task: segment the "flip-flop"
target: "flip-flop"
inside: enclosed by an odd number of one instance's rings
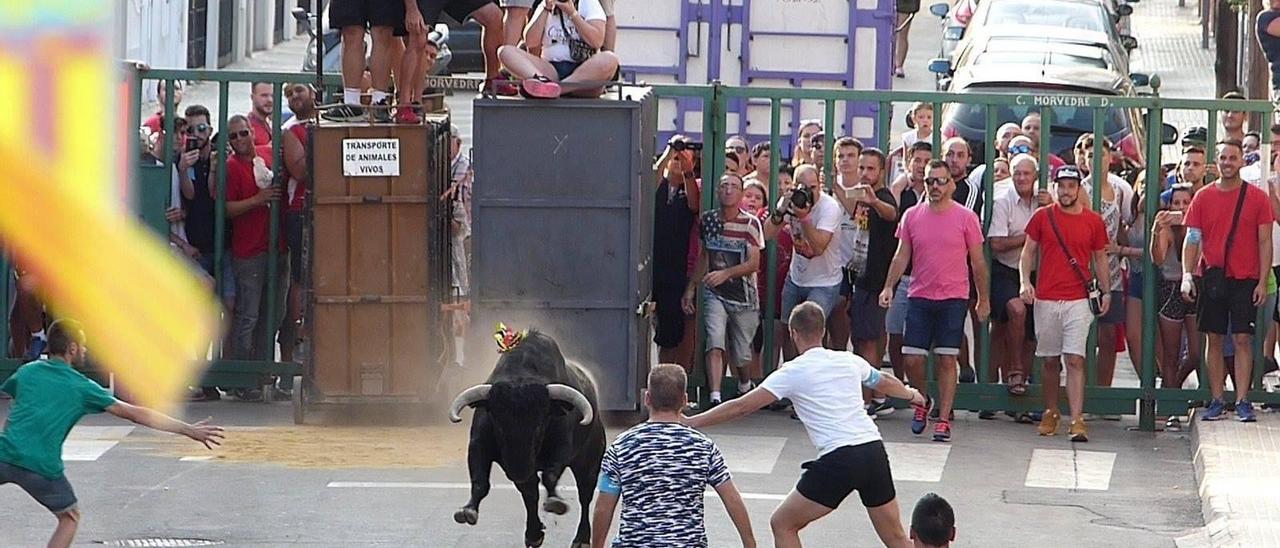
[[[542,76],[535,77],[522,80],[520,84],[520,90],[523,95],[530,98],[547,99],[555,99],[560,97],[561,93],[560,85]]]
[[[1014,372],[1007,375],[1006,378],[1007,390],[1010,395],[1017,396],[1025,395],[1026,391],[1025,378],[1025,374],[1018,372]],[[1019,382],[1013,382],[1012,378],[1018,378]]]

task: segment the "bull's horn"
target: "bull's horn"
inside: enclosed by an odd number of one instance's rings
[[[549,394],[552,399],[571,403],[583,416],[579,423],[584,426],[590,424],[593,419],[593,411],[587,398],[578,390],[566,385],[560,384],[549,384],[547,387]]]
[[[463,408],[487,399],[491,386],[488,384],[480,384],[467,389],[458,395],[453,402],[449,411],[449,417],[452,422],[456,423],[462,420],[460,414]]]

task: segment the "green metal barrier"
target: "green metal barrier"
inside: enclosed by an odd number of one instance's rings
[[[655,85],[656,97],[697,97],[703,100],[703,139],[706,145],[702,175],[704,181],[716,181],[725,168],[720,148],[725,139],[726,104],[733,99],[770,100],[771,185],[768,203],[772,206],[778,197],[777,174],[782,152],[781,102],[810,101],[822,102],[826,113],[824,166],[829,187],[832,180],[835,105],[840,101],[877,103],[877,143],[867,143],[889,153],[889,122],[894,103],[924,102],[934,105],[935,119],[932,138],[936,158],[941,158],[943,106],[954,103],[983,105],[985,111],[984,164],[990,166],[995,158],[994,135],[998,127],[997,109],[1005,107],[1038,111],[1042,114],[1040,188],[1047,188],[1050,176],[1046,154],[1051,152],[1055,108],[1086,108],[1091,115],[1091,127],[1076,129],[1104,136],[1108,113],[1136,113],[1130,120],[1133,132],[1146,137],[1141,148],[1147,175],[1142,183],[1146,189],[1162,189],[1159,177],[1164,113],[1169,110],[1193,110],[1206,112],[1210,147],[1216,140],[1217,113],[1226,110],[1261,113],[1264,128],[1271,126],[1273,105],[1264,101],[1177,99],[1154,96],[1128,97],[1069,94],[1021,94],[913,92],[866,90],[836,90],[728,87],[717,83],[707,86]],[[1156,411],[1165,415],[1186,413],[1190,402],[1206,401],[1210,398],[1206,380],[1201,389],[1157,388],[1155,367],[1156,271],[1148,251],[1143,252],[1143,325],[1128,327],[1142,330],[1140,388],[1097,387],[1097,357],[1092,349],[1087,358],[1086,412],[1105,414],[1132,414],[1137,408],[1141,430],[1154,431]],[[958,385],[956,403],[958,409],[1005,411],[1037,411],[1043,409],[1040,385],[1029,385],[1026,395],[1010,396],[1003,385],[986,377],[990,363],[991,335],[989,319],[975,327],[975,338],[980,342],[976,365],[977,383]],[[1254,362],[1251,402],[1280,403],[1280,394],[1263,392],[1261,383],[1264,355],[1261,348],[1272,319],[1260,309],[1254,341]],[[777,306],[773,288],[778,276],[775,241],[767,243],[766,287],[770,288],[764,302],[766,327]],[[983,221],[984,232],[989,228],[993,198],[993,169],[985,170]],[[763,329],[765,373],[769,373],[778,347],[771,328]],[[1146,191],[1143,222],[1149,225],[1159,207],[1159,192]],[[704,378],[705,354],[701,335],[696,346],[695,382]],[[1102,139],[1095,139],[1093,174],[1106,173],[1101,163]],[[715,193],[704,183],[702,210],[715,208]],[[1199,379],[1207,379],[1206,364],[1202,358]],[[989,242],[985,253],[989,269],[993,259]],[[1095,209],[1099,208],[1101,191],[1092,194]],[[737,387],[725,384],[723,392],[731,396]],[[1266,161],[1270,146],[1265,142],[1261,157]],[[1097,341],[1096,321],[1089,340]],[[1039,367],[1030,366],[1030,374],[1039,375]],[[1223,397],[1233,402],[1233,392],[1226,392]],[[936,394],[937,387],[932,381],[929,388]],[[705,334],[705,325],[700,325],[699,334]]]

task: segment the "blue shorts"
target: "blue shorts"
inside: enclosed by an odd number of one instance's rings
[[[920,298],[911,298],[907,313],[906,330],[904,334],[903,355],[926,355],[932,350],[936,355],[957,356],[965,333],[964,329],[968,308],[968,299],[931,300]]]
[[[1125,292],[1118,290],[1114,290],[1110,292],[1111,302],[1109,306],[1107,314],[1098,318],[1098,324],[1113,325],[1125,323],[1126,319]]]
[[[781,319],[784,324],[789,322],[790,314],[795,307],[804,302],[813,302],[821,307],[825,318],[829,318],[832,312],[840,299],[841,282],[831,286],[807,287],[797,286],[789,278],[785,281],[782,296]]]
[[[549,63],[555,68],[557,75],[559,81],[563,81],[575,72],[580,65],[580,63],[576,63],[572,61],[553,61]]]
[[[909,306],[908,291],[911,281],[910,276],[903,276],[895,291],[894,297],[888,310],[885,318],[886,330],[890,335],[904,335],[907,319],[907,314]]]
[[[1134,272],[1130,271],[1128,278],[1128,295],[1130,298],[1139,299],[1143,299],[1144,280],[1142,272]]]
[[[0,486],[12,482],[20,487],[39,503],[54,514],[60,514],[74,509],[77,504],[77,499],[73,489],[65,476],[54,479],[50,479],[27,469],[6,463],[0,461]]]
[[[234,298],[236,294],[234,271],[232,267],[232,260],[229,248],[224,254],[222,259],[223,273],[221,279],[222,287],[221,296],[223,300],[228,300]],[[211,254],[202,254],[198,261],[207,274],[216,278],[215,267],[215,257]]]

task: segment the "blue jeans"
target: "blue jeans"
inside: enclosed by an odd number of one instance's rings
[[[821,307],[825,317],[829,318],[840,297],[841,282],[831,286],[807,287],[795,285],[789,277],[785,282],[782,294],[781,320],[785,323],[789,323],[790,314],[795,307],[804,302],[813,302]]]

